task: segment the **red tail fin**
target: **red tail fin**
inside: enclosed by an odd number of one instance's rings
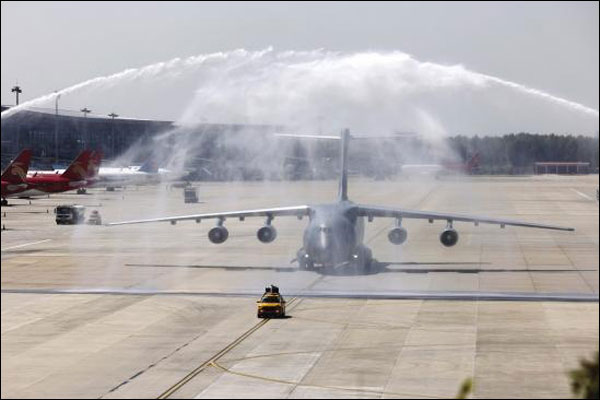
[[[480,156],[479,152],[476,152],[467,163],[467,168],[469,172],[478,167],[479,167],[480,163]]]
[[[92,150],[83,150],[73,162],[69,166],[62,175],[62,176],[71,180],[85,180],[88,176],[88,171],[90,166],[90,162],[92,158]]]
[[[87,178],[95,178],[98,174],[102,158],[103,155],[101,151],[94,151],[92,154],[89,165],[87,171],[88,173]]]
[[[30,162],[32,153],[30,149],[25,149],[11,162],[3,172],[1,178],[3,181],[7,181],[13,183],[19,183],[23,182],[26,177]]]

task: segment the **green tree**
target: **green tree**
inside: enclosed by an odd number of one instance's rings
[[[599,354],[597,351],[591,360],[583,359],[580,362],[580,367],[570,372],[571,384],[572,391],[577,398],[588,399],[599,399]]]

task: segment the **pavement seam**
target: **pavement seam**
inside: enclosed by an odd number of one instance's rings
[[[303,386],[302,382],[306,379],[306,378],[314,369],[321,359],[325,353],[334,353],[338,351],[339,347],[340,346],[336,346],[335,348],[330,351],[325,352],[320,350],[319,355],[315,361],[307,371],[299,382],[295,383],[294,387],[290,390],[288,394],[288,399],[291,394],[296,390],[298,386]],[[348,319],[344,324],[344,326],[340,332],[340,335],[343,335],[347,330],[349,324]],[[336,339],[332,339],[332,343],[333,341]],[[303,385],[308,385],[307,383]]]
[[[400,361],[402,357],[403,349],[407,348],[406,343],[409,336],[412,331],[419,328],[415,328],[415,324],[418,320],[419,315],[422,309],[425,302],[424,300],[420,300],[420,302],[416,311],[410,327],[407,331],[397,356],[396,361],[390,370],[388,376],[387,382],[385,387],[386,389],[390,386],[392,379],[393,373]]]
[[[352,388],[336,386],[321,385],[290,381],[276,378],[272,378],[263,376],[233,371],[221,365],[217,362],[211,362],[210,365],[211,366],[226,373],[252,379],[262,380],[270,382],[288,385],[294,385],[294,389],[292,391],[297,387],[307,387],[350,392],[356,392],[368,394],[376,394],[381,396],[385,395],[389,395],[397,397],[404,396],[410,396],[410,398],[438,399],[442,397],[420,395],[412,393],[407,393],[389,392],[367,389],[356,387],[358,388]]]
[[[217,361],[228,353],[270,321],[270,318],[266,318],[259,322],[206,361],[201,364],[173,385],[171,386],[157,397],[159,399],[163,399],[168,398],[175,393],[192,380],[214,362]],[[288,301],[288,306],[292,306],[292,309],[296,307],[304,300],[296,297]],[[321,279],[316,279],[309,287],[313,286]]]

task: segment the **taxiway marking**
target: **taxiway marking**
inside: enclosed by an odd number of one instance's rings
[[[592,197],[585,194],[573,188],[570,189],[582,197],[588,200],[593,200],[593,198]]]
[[[272,318],[265,318],[256,324],[251,328],[216,354],[208,360],[204,362],[160,395],[159,394],[158,399],[166,399],[176,392],[189,382],[204,370],[215,363],[226,354],[237,346],[267,323]],[[293,298],[287,303],[290,305],[295,302],[299,305],[298,298]]]
[[[411,393],[407,393],[389,392],[375,388],[349,387],[310,384],[263,376],[234,371],[230,368],[227,368],[223,366],[216,361],[212,361],[209,365],[226,373],[246,378],[287,385],[321,389],[333,390],[358,393],[371,394],[381,396],[386,395],[396,398],[407,397],[412,398],[439,399],[442,397],[436,397]],[[199,398],[198,396],[194,398]]]
[[[47,239],[39,241],[13,246],[7,248],[1,249],[2,252],[13,249],[20,248],[33,245],[47,242],[53,240],[51,239]]]

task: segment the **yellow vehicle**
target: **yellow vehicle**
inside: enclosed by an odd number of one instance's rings
[[[286,302],[279,292],[279,288],[273,285],[269,287],[265,288],[265,292],[257,303],[258,306],[257,315],[258,318],[278,318],[285,317],[285,306]]]

